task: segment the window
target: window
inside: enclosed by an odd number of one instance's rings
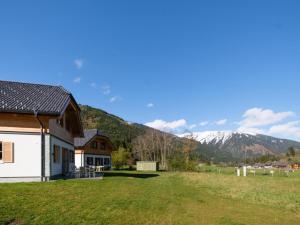
[[[106,148],[106,146],[104,142],[101,142],[100,144],[100,148],[101,150],[105,150]]]
[[[104,164],[106,165],[110,165],[110,159],[108,158],[104,158]]]
[[[70,162],[70,163],[74,163],[75,161],[75,155],[73,150],[69,150]]]
[[[59,124],[62,128],[64,125],[64,117],[60,118],[62,119],[57,119],[57,124]]]
[[[96,149],[97,149],[97,143],[98,142],[94,141],[92,142],[91,143],[91,148]]]
[[[101,158],[95,158],[95,165],[98,166],[102,165],[101,162]],[[103,160],[102,161],[103,163]]]
[[[54,145],[53,160],[54,163],[59,163],[60,161],[60,147],[58,145]]]
[[[3,159],[3,153],[2,146],[2,142],[0,142],[0,161],[4,160]]]
[[[94,165],[94,158],[92,157],[87,157],[87,165]]]

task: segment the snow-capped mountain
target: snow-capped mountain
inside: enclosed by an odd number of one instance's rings
[[[223,144],[235,134],[236,133],[225,131],[204,131],[206,132],[201,132],[187,133],[179,135],[177,136],[182,137],[188,137],[192,135],[193,139],[194,139],[203,144],[216,144],[221,143]]]
[[[177,136],[182,137],[191,137],[202,144],[202,148],[207,154],[208,149],[215,154],[220,154],[225,155],[230,158],[241,158],[245,156],[245,154],[249,157],[253,157],[267,154],[271,154],[276,155],[287,151],[288,147],[292,146],[296,148],[300,148],[300,143],[295,141],[277,138],[269,136],[258,134],[251,134],[235,132],[221,131],[207,131],[203,132],[186,133]]]

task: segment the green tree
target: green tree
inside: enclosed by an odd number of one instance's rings
[[[287,156],[289,156],[294,157],[296,153],[295,154],[295,149],[293,147],[289,147],[288,149]]]
[[[114,151],[112,154],[112,163],[115,168],[118,169],[122,168],[122,167],[127,165],[127,163],[130,158],[130,152],[128,152],[125,148],[121,147],[119,147],[118,151]]]

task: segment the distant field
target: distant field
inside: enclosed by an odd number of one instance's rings
[[[246,225],[295,225],[300,223],[300,172],[294,173],[289,177],[277,175],[273,177],[264,175],[252,176],[246,178],[234,176],[229,169],[223,170],[224,174],[216,172],[212,168],[212,172],[190,173],[168,173],[112,172],[106,175],[104,180],[62,180],[46,183],[0,184],[0,224],[47,224],[119,224],[123,225],[130,224],[163,224]]]

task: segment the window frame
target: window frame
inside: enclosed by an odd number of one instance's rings
[[[86,164],[89,166],[93,166],[94,164],[94,157],[88,156],[86,158]],[[89,160],[90,158],[92,163],[90,165]]]
[[[75,154],[73,150],[69,149],[69,156],[70,158],[69,159],[70,163],[75,163]]]
[[[95,166],[103,166],[101,164],[101,157],[95,157],[95,164],[94,162]],[[98,165],[97,164],[98,161]]]
[[[110,158],[106,158],[108,157],[104,158],[104,164],[105,166],[110,165]],[[109,164],[106,163],[107,161],[108,163]]]
[[[59,145],[55,145],[54,143],[53,148],[53,163],[58,164],[61,162],[61,147]],[[57,156],[56,158],[56,154],[57,152]]]

